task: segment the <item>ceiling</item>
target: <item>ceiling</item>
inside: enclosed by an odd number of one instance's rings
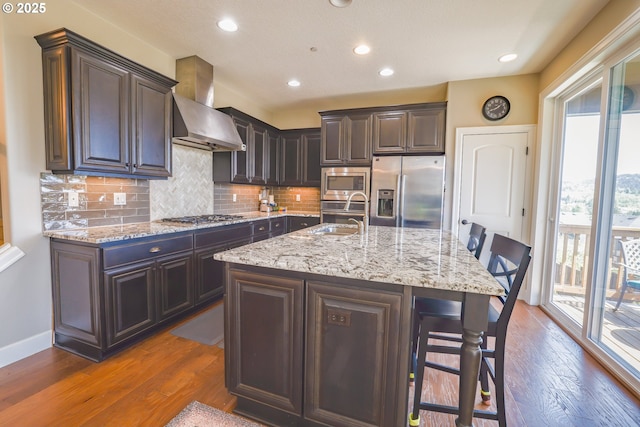
[[[216,82],[245,95],[264,108],[274,110],[289,108],[335,97],[436,86],[451,81],[534,73],[540,72],[579,31],[588,23],[608,0],[356,0],[346,8],[336,8],[325,0],[74,0],[80,5],[176,58],[197,55],[214,65]],[[230,16],[238,23],[239,31],[227,34],[216,27],[216,21]],[[366,56],[356,56],[352,49],[360,43],[368,44],[372,51]],[[509,63],[500,63],[497,58],[506,53],[517,53],[519,58]],[[394,76],[383,78],[377,74],[382,67],[392,67],[395,71]],[[298,88],[288,87],[287,81],[294,78],[302,82]]]

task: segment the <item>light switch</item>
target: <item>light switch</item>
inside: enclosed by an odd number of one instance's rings
[[[301,200],[300,194],[296,194],[296,201],[298,202],[302,201]]]

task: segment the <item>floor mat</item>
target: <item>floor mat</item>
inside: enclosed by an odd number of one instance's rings
[[[205,426],[228,427],[259,427],[263,425],[229,413],[224,412],[201,403],[196,400],[190,404],[168,424],[164,427],[182,427]]]
[[[224,309],[221,303],[210,310],[206,311],[190,321],[172,330],[171,333],[177,336],[192,340],[208,345],[214,345],[223,341],[224,335]]]

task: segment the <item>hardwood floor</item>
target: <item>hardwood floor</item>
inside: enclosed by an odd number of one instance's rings
[[[101,363],[94,363],[61,350],[52,348],[0,369],[0,426],[163,426],[193,400],[227,411],[232,411],[236,399],[228,394],[224,386],[224,369],[223,350],[174,336],[170,332],[172,326],[137,345]],[[640,401],[624,388],[538,308],[517,302],[509,332],[506,368],[507,382],[507,418],[510,426],[640,426]],[[449,375],[434,376],[429,369],[424,392],[444,403],[454,403],[457,395],[457,378]],[[454,417],[421,411],[421,426],[453,425]],[[498,422],[475,419],[475,426],[496,426]]]

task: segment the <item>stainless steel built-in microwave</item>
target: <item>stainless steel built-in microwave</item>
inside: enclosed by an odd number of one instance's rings
[[[321,200],[347,200],[351,193],[359,191],[364,193],[369,197],[370,175],[370,168],[364,167],[333,167],[329,168],[322,168],[321,195]]]

